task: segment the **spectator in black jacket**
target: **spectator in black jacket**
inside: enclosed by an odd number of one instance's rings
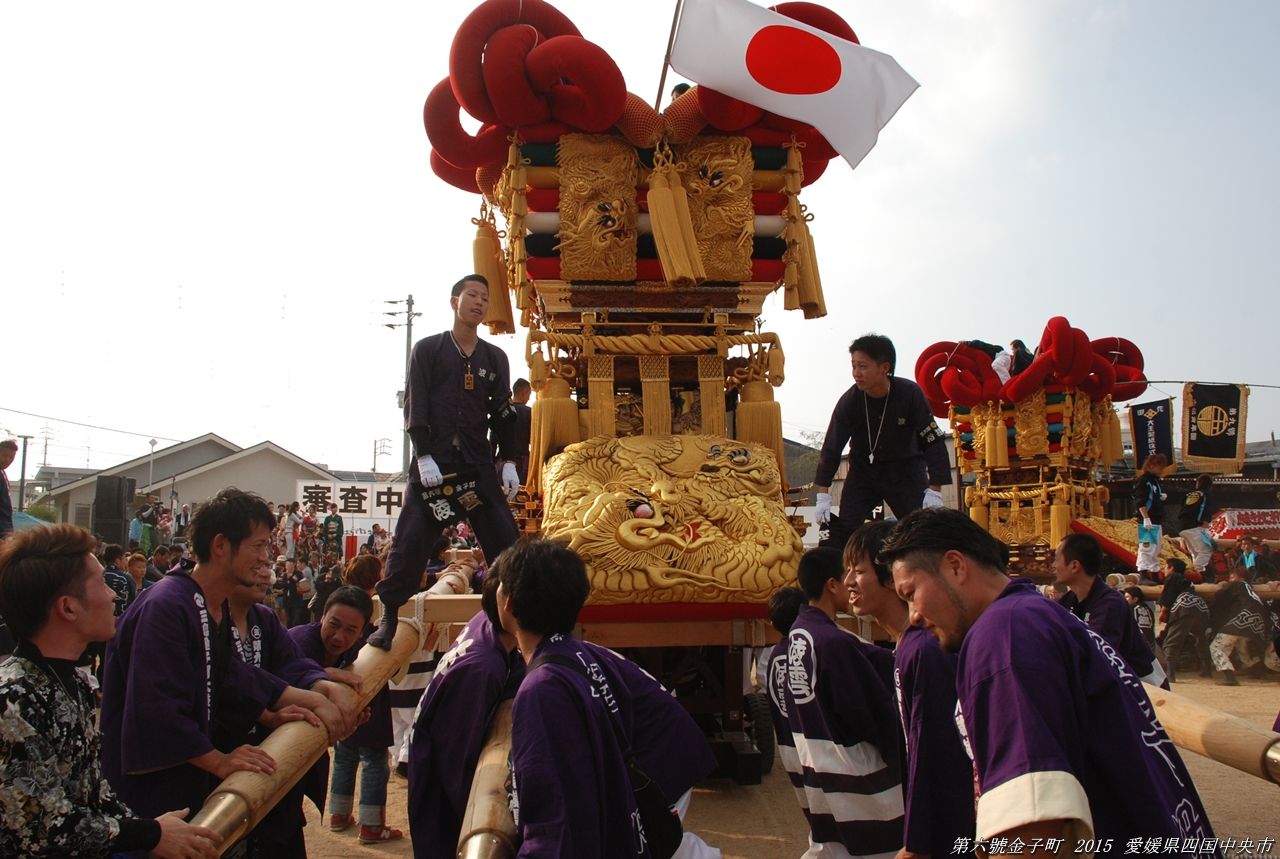
[[[1160,561],[1162,505],[1167,496],[1161,484],[1160,477],[1169,462],[1164,454],[1155,453],[1148,456],[1143,466],[1143,473],[1134,485],[1133,499],[1137,508],[1137,517],[1140,525],[1136,568],[1140,571],[1151,573],[1153,578],[1157,577],[1161,567]]]

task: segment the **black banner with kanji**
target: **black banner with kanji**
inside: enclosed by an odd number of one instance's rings
[[[421,496],[427,507],[428,514],[434,521],[443,526],[453,524],[471,515],[475,510],[484,507],[487,503],[478,490],[478,479],[471,473],[446,474],[441,485],[423,490]]]
[[[1128,407],[1135,468],[1141,470],[1148,457],[1154,454],[1164,454],[1171,466],[1174,462],[1174,450],[1172,420],[1173,405],[1171,399],[1162,399]]]
[[[1185,384],[1183,394],[1183,439],[1184,463],[1188,469],[1221,473],[1238,473],[1242,468],[1245,451],[1245,422],[1249,389],[1246,385],[1193,383]]]

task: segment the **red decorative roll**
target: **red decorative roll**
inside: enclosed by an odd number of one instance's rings
[[[610,129],[621,116],[626,102],[627,93],[623,75],[613,59],[599,46],[576,35],[564,35],[547,39],[529,52],[525,65],[525,72],[535,91],[547,94],[551,117],[582,131],[597,133]]]
[[[450,80],[446,77],[432,89],[424,105],[424,125],[429,140],[435,153],[455,167],[473,170],[493,162],[505,160],[508,146],[506,130],[495,126],[487,126],[474,136],[464,131],[459,120],[459,106],[450,85]]]
[[[471,193],[481,193],[476,180],[476,170],[458,167],[448,162],[435,151],[431,151],[430,156],[430,165],[433,172],[440,178],[452,186]]]
[[[531,27],[544,37],[581,34],[569,18],[544,0],[486,0],[464,19],[453,39],[449,59],[449,79],[457,102],[472,116],[484,122],[500,123],[486,87],[483,72],[483,62],[486,45],[496,32],[511,25],[523,25]]]
[[[501,28],[493,33],[486,44],[482,60],[482,75],[485,89],[500,125],[515,127],[544,123],[551,119],[551,109],[545,94],[535,90],[526,73],[526,64],[529,54],[541,41],[541,34],[529,25],[518,24]]]

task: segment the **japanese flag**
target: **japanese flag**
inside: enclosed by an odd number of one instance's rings
[[[920,85],[891,57],[743,0],[684,0],[669,65],[690,80],[781,116],[813,125],[854,168],[876,144],[879,131]]]

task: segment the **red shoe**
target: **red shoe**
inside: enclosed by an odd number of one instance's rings
[[[358,841],[364,844],[378,844],[401,839],[405,836],[401,830],[388,827],[384,825],[377,826],[361,825]]]
[[[355,824],[355,818],[350,815],[344,815],[332,814],[329,818],[329,830],[335,832],[342,832],[349,828]]]

